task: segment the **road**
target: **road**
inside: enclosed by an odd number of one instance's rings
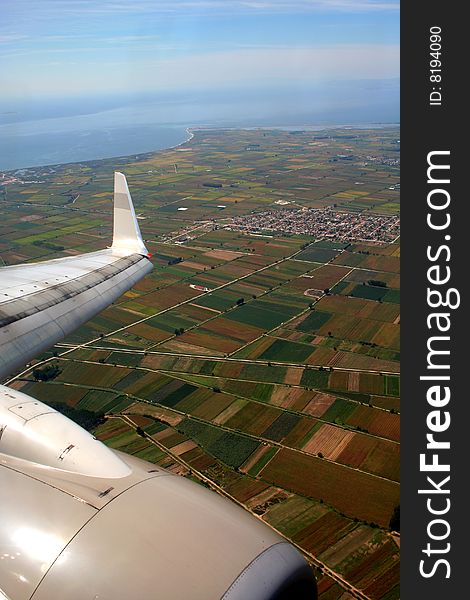
[[[176,415],[196,421],[204,425],[215,427],[230,433],[235,433],[251,439],[296,453],[304,455],[315,460],[331,462],[351,471],[355,471],[370,477],[388,482],[394,485],[399,486],[398,482],[383,476],[325,458],[321,458],[311,453],[299,448],[292,446],[288,446],[280,442],[244,431],[224,425],[219,423],[215,424],[211,421],[194,415],[194,414],[171,407],[161,403],[149,401],[134,394],[116,391],[116,389],[92,385],[73,383],[56,382],[52,381],[51,385],[62,385],[91,390],[105,391],[121,395],[138,402],[161,408]],[[388,442],[398,446],[400,444],[391,440],[363,432],[357,432],[363,435]],[[353,429],[339,425],[315,417],[315,420],[322,421],[326,424],[348,431],[356,431]],[[308,417],[308,415],[289,410],[281,409],[287,412]],[[257,400],[249,400],[251,401],[266,406],[266,404]],[[122,365],[121,368],[129,368]],[[246,398],[240,397],[242,399],[246,400]]]
[[[161,444],[151,436],[144,432],[145,438],[156,446],[175,461],[186,468],[202,482],[221,495],[227,498],[249,512],[279,535],[283,537],[290,543],[296,547],[313,565],[340,585],[343,589],[347,591],[355,598],[362,600],[370,600],[370,598],[361,591],[346,580],[338,573],[330,568],[313,554],[305,550],[284,535],[266,521],[259,515],[255,513],[242,504],[239,500],[230,494],[215,482],[211,480],[179,456],[175,455],[167,448]],[[116,418],[120,419],[135,430],[137,426],[128,415],[120,414],[109,418]]]

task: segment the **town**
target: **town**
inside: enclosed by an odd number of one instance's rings
[[[252,233],[259,233],[269,231],[279,233],[279,232],[302,235],[310,235],[316,238],[336,240],[344,242],[352,242],[363,241],[389,243],[394,241],[400,235],[400,218],[396,215],[390,216],[376,215],[363,212],[358,213],[342,211],[328,207],[323,209],[314,208],[269,210],[236,217],[224,228],[231,230],[244,231]]]

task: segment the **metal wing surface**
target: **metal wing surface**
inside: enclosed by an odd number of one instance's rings
[[[0,268],[0,346],[2,350],[0,357],[0,378],[9,374],[66,336],[108,306],[153,269],[148,252],[142,239],[125,176],[116,171],[114,191],[114,229],[112,246],[101,251],[42,262]]]

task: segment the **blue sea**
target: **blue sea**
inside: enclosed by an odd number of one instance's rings
[[[363,82],[352,89],[339,86],[298,91],[294,89],[284,90],[220,90],[166,94],[141,95],[123,94],[119,96],[68,98],[25,98],[14,101],[0,98],[0,171],[12,170],[36,166],[59,164],[130,155],[165,149],[182,143],[189,138],[188,127],[300,127],[320,129],[325,126],[344,125],[358,126],[398,123],[398,82],[380,83]]]
[[[0,171],[47,165],[69,163],[121,156],[125,156],[164,149],[180,144],[189,138],[186,128],[180,125],[136,124],[129,125],[109,122],[100,122],[100,116],[88,118],[74,116],[57,119],[47,119],[0,126]]]

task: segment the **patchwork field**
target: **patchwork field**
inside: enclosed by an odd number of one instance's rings
[[[111,447],[135,455],[208,486],[257,515],[297,545],[316,567],[321,600],[348,599],[352,585],[361,599],[392,600],[399,598],[399,549],[390,529],[390,518],[399,504],[400,318],[399,239],[380,240],[392,218],[395,228],[399,211],[398,128],[368,130],[329,129],[322,132],[275,130],[196,130],[193,139],[177,149],[131,157],[31,169],[9,174],[8,185],[0,185],[4,209],[0,232],[0,256],[4,264],[47,259],[95,250],[108,245],[112,226],[112,174],[114,169],[125,172],[155,269],[149,276],[32,365],[57,364],[60,373],[48,382],[35,379],[30,369],[10,385],[81,418],[94,417],[94,435]],[[327,208],[335,223],[362,222],[357,239],[345,241],[327,220],[316,236],[296,229],[299,215]],[[276,227],[278,211],[298,211],[283,214],[282,227]],[[244,230],[235,224],[243,217]]]

